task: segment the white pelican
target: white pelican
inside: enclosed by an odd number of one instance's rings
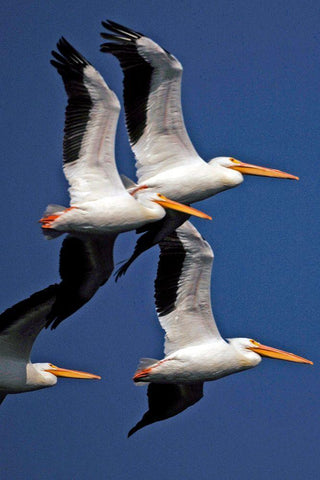
[[[101,51],[113,54],[120,62],[124,75],[124,103],[127,128],[131,146],[136,158],[138,185],[146,185],[151,189],[159,191],[177,201],[189,204],[204,199],[242,183],[244,174],[293,179],[299,179],[296,176],[276,170],[249,164],[229,157],[217,157],[206,163],[197,153],[190,140],[184,124],[180,98],[181,92],[182,65],[174,56],[144,35],[109,20],[101,24],[112,33],[100,33],[109,42],[101,44]],[[118,275],[123,274],[135,258],[167,235],[170,228],[162,220],[157,229],[156,225],[151,226],[152,231],[139,239],[134,253],[127,263],[122,266]],[[172,223],[171,231],[183,223],[187,217],[181,216],[180,224]],[[173,221],[171,215],[168,221]]]
[[[52,52],[54,58],[51,63],[62,77],[68,97],[65,122],[63,149],[63,169],[70,186],[69,191],[71,199],[69,208],[53,205],[49,205],[41,221],[44,234],[50,239],[64,232],[72,232],[96,234],[115,234],[141,227],[147,223],[156,221],[164,217],[166,207],[204,218],[212,218],[199,211],[170,200],[160,194],[143,187],[135,189],[134,196],[129,194],[124,187],[117,170],[114,156],[115,136],[120,108],[118,98],[108,87],[96,69],[62,37],[56,46],[60,53]]]
[[[312,362],[294,354],[266,346],[255,340],[247,338],[235,338],[224,340],[220,335],[212,313],[210,295],[210,287],[213,253],[209,245],[190,222],[187,222],[160,243],[161,251],[155,283],[155,301],[160,323],[165,332],[165,357],[160,361],[153,359],[142,359],[133,378],[135,382],[150,382],[148,389],[149,409],[140,422],[129,431],[129,436],[148,424],[176,415],[201,399],[203,395],[203,382],[213,380],[257,366],[263,356],[295,362],[312,364]]]
[[[18,303],[4,312],[0,316],[0,405],[7,394],[22,393],[48,387],[53,386],[57,383],[57,377],[63,377],[89,379],[100,379],[101,377],[93,374],[79,371],[60,368],[50,363],[31,363],[30,359],[30,355],[33,344],[39,333],[48,323],[48,317],[56,300],[57,292],[57,285],[51,285],[45,289],[34,294],[29,298]]]

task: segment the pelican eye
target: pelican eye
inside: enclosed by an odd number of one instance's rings
[[[50,368],[56,368],[55,365],[54,365],[50,363],[49,364]]]
[[[242,162],[234,158],[230,158],[230,161],[236,164],[242,163]]]
[[[254,346],[259,347],[260,345],[260,343],[252,339],[250,339],[250,341]]]

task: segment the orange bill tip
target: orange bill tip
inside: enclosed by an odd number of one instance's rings
[[[159,194],[158,195],[158,200],[152,200],[165,208],[167,208],[183,212],[190,215],[197,216],[197,217],[212,220],[212,217],[201,211],[192,207],[183,204],[169,199],[163,195]]]
[[[261,344],[257,342],[252,341],[252,347],[249,348],[255,352],[262,356],[283,360],[299,363],[309,364],[313,365],[313,362],[307,359],[289,352],[288,352]]]
[[[85,379],[101,379],[101,376],[82,371],[72,370],[61,368],[51,365],[51,368],[47,369],[48,372],[58,377],[74,378]]]
[[[263,167],[242,162],[238,160],[231,158],[230,160],[235,164],[230,167],[231,168],[238,171],[243,174],[262,176],[277,178],[289,179],[294,180],[299,180],[299,177],[279,170]]]

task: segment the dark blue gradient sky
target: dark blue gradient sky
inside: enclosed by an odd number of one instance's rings
[[[185,119],[191,138],[204,159],[226,154],[251,163],[273,167],[301,176],[299,182],[247,177],[242,186],[197,205],[214,217],[212,222],[194,221],[215,251],[212,288],[214,312],[223,336],[245,336],[314,359],[314,367],[264,359],[258,368],[205,385],[205,396],[198,404],[173,419],[145,428],[127,441],[126,434],[146,409],[146,388],[136,388],[130,379],[141,356],[162,357],[163,334],[154,314],[153,286],[158,254],[156,248],[141,257],[117,285],[111,279],[83,309],[64,322],[55,332],[43,331],[35,346],[31,360],[52,362],[62,366],[96,372],[104,378],[99,382],[60,380],[55,388],[7,398],[0,409],[1,445],[1,476],[4,480],[47,479],[103,480],[109,478],[125,480],[202,479],[312,480],[319,472],[319,175],[319,1],[182,1],[94,0],[30,2],[14,0],[1,6],[2,166],[1,305],[3,309],[58,280],[58,257],[61,240],[44,241],[37,221],[48,203],[68,204],[67,187],[61,170],[63,123],[66,98],[61,80],[49,63],[51,51],[62,34],[90,60],[121,99],[122,75],[117,60],[99,52],[100,20],[109,18],[148,34],[177,56],[184,66],[183,97]],[[128,145],[122,114],[117,137],[118,170],[134,177],[134,161]],[[120,236],[114,255],[117,262],[127,257],[134,245],[135,234]]]

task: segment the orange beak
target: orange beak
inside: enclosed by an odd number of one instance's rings
[[[299,180],[299,177],[277,170],[258,166],[242,162],[238,160],[232,158],[231,160],[235,165],[228,167],[238,171],[244,174],[260,176],[264,176],[278,178],[288,179]]]
[[[46,371],[56,376],[72,378],[89,379],[101,379],[101,377],[100,376],[85,372],[60,368],[53,365],[50,366],[52,367],[46,370]]]
[[[255,346],[250,347],[251,350],[257,353],[262,356],[289,361],[298,363],[302,363],[309,364],[313,365],[313,362],[297,355],[271,347],[263,345],[255,341]]]
[[[159,200],[152,200],[156,203],[160,205],[165,208],[179,211],[195,216],[206,219],[212,220],[212,217],[194,208],[177,202],[169,199],[166,197],[160,194],[158,194],[158,196]]]

